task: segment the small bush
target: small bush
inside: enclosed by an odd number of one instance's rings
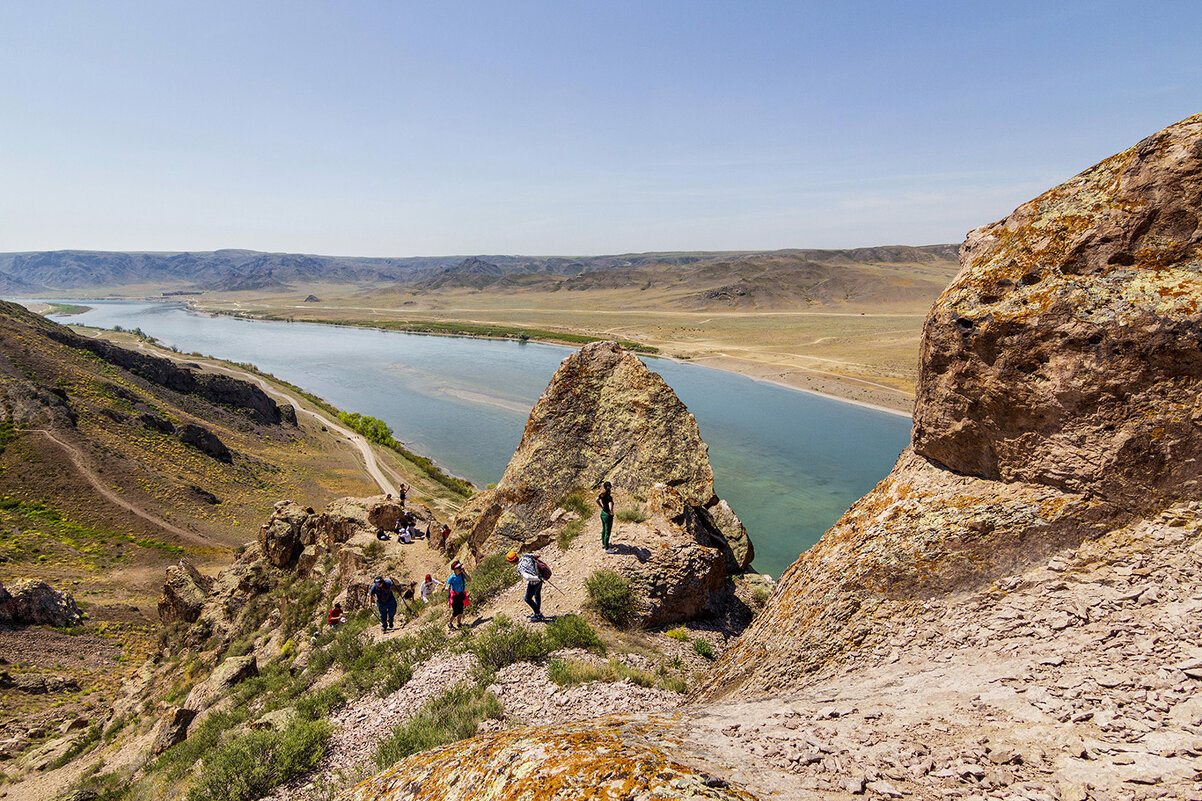
[[[585,586],[591,605],[603,618],[616,625],[625,625],[635,607],[634,594],[627,579],[614,570],[600,570],[595,572],[586,579]]]
[[[768,588],[762,586],[758,586],[753,590],[752,599],[754,604],[759,608],[763,608],[770,596],[770,592]]]
[[[473,736],[477,731],[480,721],[486,718],[501,718],[502,708],[496,697],[478,685],[461,684],[429,702],[413,717],[395,728],[390,736],[381,743],[375,755],[376,767],[385,768],[412,754]]]
[[[607,663],[600,665],[573,659],[563,660],[552,660],[548,667],[549,678],[558,685],[565,686],[597,681],[606,682],[614,682],[629,679],[637,685],[649,688],[657,685],[657,677],[653,673],[626,665],[615,659],[610,659]]]
[[[346,704],[348,699],[341,685],[331,685],[307,694],[298,699],[294,705],[301,718],[314,720],[326,718]]]
[[[285,781],[316,767],[331,733],[331,727],[325,722],[297,721],[281,732],[268,730],[247,732],[205,754],[199,776],[188,794],[189,801],[249,801],[260,798]]]
[[[550,652],[552,645],[551,641],[542,631],[515,624],[506,617],[499,615],[471,642],[470,648],[485,668],[499,669],[513,663],[538,659]]]
[[[362,547],[364,556],[373,561],[379,560],[384,554],[384,543],[379,540],[375,540]]]
[[[574,512],[580,516],[581,520],[587,519],[593,514],[594,508],[590,500],[587,496],[585,490],[581,489],[577,489],[562,498],[559,502],[558,506],[563,509]]]
[[[693,641],[693,650],[699,655],[707,659],[712,660],[715,658],[712,648],[708,642],[702,638],[698,638]]]
[[[584,526],[584,522],[581,518],[570,522],[557,534],[557,544],[561,550],[565,551],[569,549],[573,541],[583,532]]]
[[[682,694],[687,694],[688,690],[687,682],[681,676],[665,675],[660,678],[658,683],[660,687]]]
[[[676,627],[666,632],[666,635],[671,638],[684,642],[688,642],[690,637],[688,631],[683,627]]]
[[[595,631],[584,618],[578,615],[563,615],[557,617],[547,624],[545,631],[554,648],[564,648],[575,647],[593,651],[604,656],[606,650],[605,646]]]
[[[505,589],[516,583],[520,579],[515,566],[507,561],[504,554],[497,553],[487,557],[480,562],[472,573],[469,589],[473,604],[482,605]]]
[[[616,519],[620,522],[640,523],[646,520],[648,515],[635,505],[618,510],[615,515]]]

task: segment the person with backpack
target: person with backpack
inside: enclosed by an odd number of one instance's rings
[[[470,599],[466,590],[467,583],[471,578],[458,560],[451,564],[452,573],[446,583],[448,591],[448,600],[451,610],[451,617],[447,628],[453,630],[462,626],[462,617],[465,607],[470,605]]]
[[[399,584],[395,578],[386,579],[378,575],[374,580],[369,590],[368,595],[369,600],[375,600],[383,632],[391,630],[394,626],[394,622],[397,605],[397,600],[394,593],[394,588]]]
[[[511,563],[516,563],[518,573],[528,584],[525,601],[531,608],[533,613],[529,618],[532,622],[544,622],[548,620],[541,614],[541,593],[544,580],[550,576],[550,569],[536,554],[530,553],[523,554],[520,559],[516,551],[512,551],[507,554],[507,560]]]

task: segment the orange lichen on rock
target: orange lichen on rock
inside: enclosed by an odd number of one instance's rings
[[[755,801],[752,793],[673,761],[659,745],[641,739],[651,727],[606,727],[602,719],[591,726],[532,727],[478,736],[469,740],[416,754],[340,795],[339,801],[598,801],[704,799],[715,801]]]
[[[1202,321],[1198,307],[1202,284],[1202,115],[1195,115],[1102,162],[1018,208],[1004,220],[971,232],[961,249],[961,272],[936,303],[925,324],[912,443],[886,479],[856,504],[785,573],[769,604],[706,680],[698,697],[748,696],[801,685],[807,675],[875,637],[871,618],[883,599],[896,611],[936,594],[973,589],[1059,551],[1202,493]]]

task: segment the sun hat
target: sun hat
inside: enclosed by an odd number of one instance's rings
[[[512,562],[516,562],[518,558],[517,551],[509,551],[506,557],[507,561]]]
[[[456,570],[461,568],[461,563],[457,560],[453,562],[452,562],[451,566],[450,566],[452,570]]]

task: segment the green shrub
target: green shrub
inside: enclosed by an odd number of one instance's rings
[[[769,589],[763,586],[758,586],[753,590],[752,599],[754,604],[759,608],[763,608],[770,596],[770,592]]]
[[[480,721],[486,718],[501,718],[502,708],[496,697],[478,685],[461,684],[429,702],[414,716],[395,728],[390,736],[381,743],[375,755],[376,766],[383,769],[412,754],[473,736],[477,731]]]
[[[690,637],[688,631],[683,626],[672,629],[666,632],[666,635],[671,638],[684,642],[688,642]]]
[[[585,586],[591,605],[603,618],[616,625],[625,625],[635,607],[634,594],[627,579],[615,571],[602,569],[595,572],[586,579]]]
[[[295,707],[299,716],[304,719],[321,719],[325,718],[345,705],[348,699],[342,685],[331,685],[301,696],[296,702]]]
[[[497,553],[487,557],[480,562],[471,574],[471,580],[469,590],[474,604],[482,605],[505,589],[516,583],[520,579],[515,565],[507,561],[505,555]]]
[[[545,631],[551,641],[553,649],[574,647],[594,651],[599,654],[604,655],[606,651],[605,645],[595,631],[584,618],[578,615],[560,615],[547,624]]]
[[[611,658],[606,664],[596,664],[575,659],[553,660],[548,666],[548,675],[553,682],[561,686],[567,686],[595,681],[614,682],[629,679],[637,685],[650,688],[657,685],[657,676],[648,671],[631,667]]]
[[[698,638],[693,641],[693,650],[699,655],[707,659],[712,660],[715,658],[712,648],[708,642],[702,638]]]
[[[470,648],[485,668],[495,670],[517,662],[528,661],[540,658],[550,652],[552,645],[551,641],[542,631],[515,624],[504,616],[499,615],[471,641]]]
[[[581,518],[570,522],[557,534],[557,544],[561,550],[565,551],[569,549],[573,541],[583,532],[584,526],[584,522]]]
[[[576,489],[561,499],[558,504],[559,507],[566,510],[575,512],[582,520],[586,520],[593,514],[594,508],[590,498],[587,495],[585,489]]]
[[[363,553],[365,557],[374,562],[380,559],[384,553],[384,545],[382,541],[378,540],[373,540],[363,547]]]
[[[188,795],[189,801],[248,801],[262,797],[282,783],[317,766],[332,730],[324,721],[297,721],[281,732],[269,730],[252,731],[234,738],[205,754],[200,772]]]
[[[646,520],[648,515],[636,506],[630,506],[617,511],[615,517],[620,522],[625,522],[640,523]]]

